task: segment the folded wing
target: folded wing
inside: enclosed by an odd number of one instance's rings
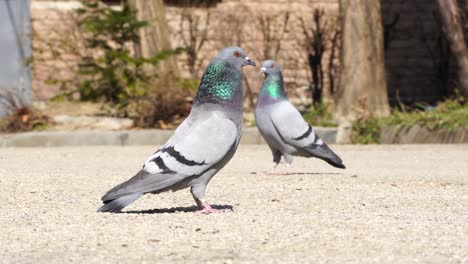
[[[237,130],[236,126],[232,121],[221,116],[215,113],[201,114],[192,114],[178,128],[168,142],[164,145],[146,161],[142,170],[129,180],[111,189],[102,199],[104,202],[113,200],[130,194],[137,193],[159,192],[181,181],[190,177],[194,177],[202,174],[224,158],[229,151],[235,144],[237,140]]]
[[[283,101],[271,111],[271,120],[275,129],[280,136],[284,143],[296,148],[299,154],[305,154],[325,160],[327,162],[333,166],[340,168],[344,168],[342,161],[318,136],[313,129],[303,118],[297,109],[288,101]]]

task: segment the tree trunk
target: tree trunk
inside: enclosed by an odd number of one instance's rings
[[[437,0],[442,20],[443,30],[450,44],[450,49],[454,56],[457,63],[457,72],[460,89],[465,98],[468,98],[468,53],[465,42],[463,29],[461,19],[460,11],[456,0]]]
[[[341,71],[337,96],[337,108],[336,113],[339,120],[354,120],[361,117],[370,115],[379,117],[389,115],[390,111],[388,100],[386,81],[385,77],[384,56],[383,30],[381,14],[380,1],[372,0],[340,0],[341,24],[342,32],[341,36],[342,42],[341,49]]]
[[[132,8],[138,11],[138,19],[146,21],[150,24],[140,30],[140,43],[136,45],[135,50],[137,55],[144,57],[151,57],[156,55],[163,50],[169,50],[172,48],[170,38],[168,26],[165,15],[165,7],[162,0],[127,0]],[[175,58],[171,56],[170,57],[160,62],[157,67],[159,74],[177,76],[179,75],[178,69]]]

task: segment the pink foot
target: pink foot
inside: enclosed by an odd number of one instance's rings
[[[213,208],[212,208],[208,202],[206,202],[203,204],[203,208],[197,211],[199,213],[204,214],[217,213],[221,212],[220,210]]]
[[[277,166],[274,166],[269,173],[271,175],[290,175],[291,173],[292,166],[288,163],[286,163],[286,168],[281,169],[277,169]]]

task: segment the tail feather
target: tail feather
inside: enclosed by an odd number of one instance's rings
[[[329,164],[333,166],[341,169],[345,169],[346,167],[342,162],[338,162],[335,160],[324,158],[322,159],[325,161]]]
[[[344,169],[346,168],[342,161],[340,157],[336,154],[324,143],[321,145],[314,145],[308,148],[307,149],[310,154],[314,157],[319,158],[325,161],[329,164],[333,166],[339,168]]]
[[[133,193],[135,194],[131,194],[124,196],[118,198],[113,200],[105,201],[105,204],[96,211],[99,212],[119,212],[125,207],[132,203],[143,195],[143,193]]]

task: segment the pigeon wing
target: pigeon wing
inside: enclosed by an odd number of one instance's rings
[[[271,120],[276,131],[280,136],[284,143],[294,147],[300,152],[307,153],[311,156],[319,158],[324,160],[333,166],[340,168],[344,168],[341,158],[332,151],[318,136],[313,129],[303,118],[299,112],[290,102],[285,100],[271,110]]]
[[[299,112],[290,102],[285,100],[281,102],[277,105],[271,109],[270,117],[274,127],[281,138],[286,144],[296,147],[302,148],[314,143],[321,144],[322,142],[316,135],[314,131],[310,125],[305,121]]]
[[[146,162],[142,170],[137,173],[134,177],[110,190],[102,199],[104,202],[116,199],[123,196],[135,193],[159,192],[181,181],[190,177],[194,177],[202,174],[224,158],[227,153],[234,147],[238,139],[236,125],[230,120],[214,113],[199,115],[195,114],[188,117],[177,129],[174,134],[165,145],[150,157]]]

